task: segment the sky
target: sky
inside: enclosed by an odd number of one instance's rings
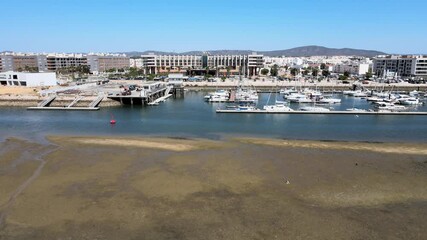
[[[31,52],[117,52],[155,50],[161,51],[182,52],[194,50],[256,50],[260,51],[279,50],[309,45],[316,45],[335,48],[353,48],[383,51],[389,53],[412,54],[427,54],[427,25],[426,18],[427,0],[264,0],[0,0],[0,30],[0,51]]]

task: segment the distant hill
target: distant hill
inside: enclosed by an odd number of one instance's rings
[[[243,55],[250,54],[254,52],[268,56],[293,56],[297,57],[306,56],[359,56],[374,57],[372,56],[387,54],[379,51],[372,50],[368,50],[347,48],[343,48],[339,49],[335,48],[330,48],[319,46],[304,46],[302,47],[293,48],[285,50],[264,51],[242,50],[220,50],[198,51],[193,51],[178,53],[155,51],[149,51],[139,52],[135,51],[131,52],[125,52],[123,53],[131,57],[135,57],[146,54],[151,53],[162,55],[200,55],[206,52],[212,55]]]
[[[371,50],[355,49],[347,48],[343,48],[339,49],[335,48],[330,48],[319,46],[305,46],[301,47],[293,48],[285,50],[259,52],[267,56],[297,56],[295,57],[302,56],[361,56],[372,57],[378,55],[387,54],[379,51]]]

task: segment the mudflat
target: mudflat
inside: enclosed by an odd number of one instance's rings
[[[51,144],[45,145],[18,139],[8,139],[0,144],[0,239],[427,239],[425,224],[427,217],[427,144],[374,143],[298,141],[252,138],[233,138],[217,141],[197,139],[149,138],[82,137],[53,136],[48,138]]]

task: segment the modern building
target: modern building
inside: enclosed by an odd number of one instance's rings
[[[147,74],[154,74],[174,72],[185,72],[191,69],[202,69],[202,56],[192,55],[161,55],[149,54],[147,55],[142,55],[141,58],[142,67]]]
[[[363,75],[367,73],[369,71],[370,65],[371,64],[365,63],[360,63],[354,62],[356,63],[343,63],[334,65],[332,71],[335,73],[341,73],[347,72],[351,74],[359,75]]]
[[[51,72],[55,72],[63,68],[83,66],[89,66],[92,73],[103,72],[110,69],[125,69],[130,67],[130,63],[129,58],[124,55],[116,54],[60,54],[56,53],[46,54],[31,54],[9,53],[0,55],[0,71],[4,72],[7,71],[30,71]]]
[[[147,74],[154,74],[175,72],[182,73],[189,71],[202,73],[203,72],[207,72],[216,74],[220,72],[233,74],[249,75],[247,76],[257,75],[264,64],[263,55],[251,54],[253,55],[210,55],[206,54],[202,55],[161,55],[149,54],[147,55],[142,55],[140,59],[136,59],[132,60],[134,66],[141,66]]]
[[[378,76],[382,77],[387,73],[392,73],[395,75],[403,77],[420,77],[427,78],[427,56],[417,55],[382,55],[374,58],[373,61],[373,73]]]
[[[130,67],[130,59],[123,54],[90,54],[88,55],[87,56],[87,63],[90,67],[90,71],[93,73],[105,72],[105,71],[113,69],[126,69]]]
[[[1,65],[0,67],[2,72],[9,71],[13,71],[13,56],[11,55],[1,55],[0,57]]]
[[[56,73],[52,72],[44,73],[36,73],[20,72],[8,71],[0,73],[0,85],[9,86],[19,86],[34,87],[49,86],[53,86],[57,85]]]

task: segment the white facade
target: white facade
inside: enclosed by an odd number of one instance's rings
[[[9,71],[7,72],[0,73],[0,84],[7,86],[21,86],[32,87],[49,86],[53,86],[57,85],[56,73],[53,72],[39,73],[15,72]]]
[[[381,76],[388,72],[394,72],[398,76],[410,76],[427,77],[427,56],[417,55],[381,55],[383,56],[378,56],[374,58],[373,71],[377,76]]]

